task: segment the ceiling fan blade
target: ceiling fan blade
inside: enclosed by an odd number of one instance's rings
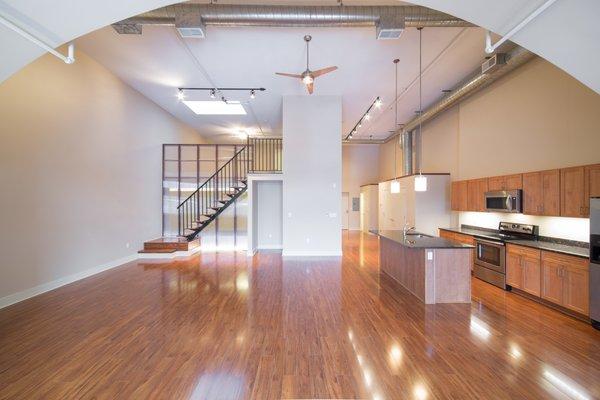
[[[307,84],[306,86],[309,94],[312,94],[314,89],[314,83],[309,83],[311,84]]]
[[[334,71],[338,69],[338,67],[336,66],[333,66],[329,67],[318,70],[311,72],[314,78],[328,73]]]
[[[302,77],[302,75],[298,74],[294,74],[286,73],[276,72],[275,74],[288,77],[297,78],[301,79]]]

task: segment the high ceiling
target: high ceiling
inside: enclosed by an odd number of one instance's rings
[[[318,78],[315,84],[315,95],[341,95],[343,99],[343,131],[348,133],[378,95],[385,105],[375,112],[371,121],[363,126],[355,137],[367,139],[372,135],[374,139],[386,137],[394,127],[394,58],[400,58],[398,70],[398,124],[410,120],[418,108],[419,37],[417,29],[407,29],[399,40],[375,40],[375,28],[314,28],[208,27],[206,39],[181,39],[173,27],[159,26],[145,26],[142,35],[119,35],[110,26],[80,38],[76,44],[126,82],[178,118],[213,140],[221,142],[233,140],[241,128],[252,134],[281,135],[281,112],[282,96],[306,94],[300,81],[275,75],[275,71],[299,73],[305,69],[305,47],[302,39],[305,34],[311,34],[311,70],[336,64],[339,70]],[[443,89],[451,88],[481,64],[485,56],[483,49],[484,33],[481,28],[424,28],[423,33],[423,100],[424,107],[439,97]],[[248,92],[233,92],[227,99],[243,101],[249,113],[245,116],[198,116],[177,100],[177,87],[264,87],[268,90],[250,101]],[[209,99],[207,93],[187,94],[190,99]]]

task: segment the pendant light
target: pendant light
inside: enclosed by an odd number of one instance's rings
[[[422,149],[422,83],[422,27],[418,27],[419,33],[419,139],[421,143],[420,149],[421,153],[419,156],[419,175],[415,177],[415,191],[422,192],[427,191],[427,177],[422,175],[421,169]]]
[[[391,184],[390,192],[396,194],[400,192],[400,183],[397,179],[397,150],[398,144],[394,141],[394,179]],[[396,130],[398,125],[397,118],[397,101],[398,93],[397,95],[398,83],[397,85],[398,77],[398,67],[399,59],[394,59],[395,69],[395,96],[394,100],[395,110],[395,118],[394,133]]]

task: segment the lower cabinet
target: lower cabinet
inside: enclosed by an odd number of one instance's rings
[[[587,260],[577,257],[573,257],[544,251],[542,254],[542,298],[584,315],[589,315],[590,309],[590,283],[589,268]]]
[[[587,259],[573,256],[565,255],[548,251],[542,251],[522,246],[508,244],[506,252],[506,283],[513,287],[568,309],[584,315],[589,315],[589,268]]]
[[[541,292],[541,285],[540,278],[541,274],[540,257],[540,251],[522,246],[511,245],[507,245],[506,279],[506,283],[511,286],[522,290],[535,296],[540,296]]]
[[[549,252],[542,252],[542,298],[584,315],[589,315],[589,266],[586,259]]]

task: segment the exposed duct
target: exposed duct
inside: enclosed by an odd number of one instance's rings
[[[200,4],[176,4],[145,13],[113,24],[114,29],[120,34],[142,34],[142,25],[166,25],[198,29],[202,31],[201,38],[205,35],[205,25],[235,26],[262,26],[295,27],[318,26],[327,27],[366,26],[376,26],[378,39],[397,38],[405,27],[469,27],[473,24],[441,12],[418,6],[275,6]]]
[[[391,135],[385,141],[387,142],[405,132],[409,132],[418,127],[419,123],[424,124],[446,110],[496,81],[500,78],[532,59],[536,55],[521,47],[517,47],[506,54],[505,64],[500,66],[492,72],[482,73],[480,68],[477,69],[476,73],[453,89],[450,94],[443,98],[423,112],[421,115],[414,118],[404,125],[402,129]]]
[[[401,134],[400,138],[400,142],[402,150],[402,176],[412,175],[413,171],[413,132],[406,131]]]

